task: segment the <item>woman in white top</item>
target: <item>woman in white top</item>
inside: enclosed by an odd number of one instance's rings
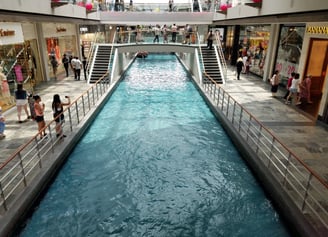
[[[299,75],[297,72],[292,80],[291,86],[290,86],[289,90],[289,94],[286,99],[286,104],[289,104],[289,101],[290,97],[296,95],[297,98],[299,83]],[[294,100],[295,102],[295,99]]]

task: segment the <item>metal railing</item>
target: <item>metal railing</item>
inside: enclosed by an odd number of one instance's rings
[[[114,42],[118,44],[125,44],[129,43],[130,44],[135,43],[139,44],[146,43],[154,43],[155,33],[154,34],[155,31],[153,27],[152,28],[144,27],[138,32],[135,30],[122,31],[116,32],[115,37],[113,42]],[[184,28],[182,28],[178,30],[175,43],[178,44],[186,44],[186,35],[187,33]],[[190,43],[193,44],[198,44],[199,42],[197,36],[197,32],[194,31],[190,33]],[[172,32],[169,25],[168,25],[167,30],[168,43],[172,43]],[[159,43],[163,43],[164,39],[164,37],[162,29],[161,27],[161,32],[159,36]],[[137,37],[137,34],[141,34],[139,35]]]
[[[227,74],[227,66],[223,51],[222,47],[222,43],[220,33],[219,31],[215,32],[214,31],[215,41],[216,43],[214,44],[217,49],[218,54],[219,58],[219,60],[222,70],[223,76],[226,80]]]
[[[47,134],[48,135],[39,140],[39,133],[33,136],[27,143],[22,146],[5,162],[0,167],[0,214],[8,211],[15,200],[26,188],[41,171],[50,158],[49,154],[55,154],[64,144],[62,143],[63,139],[56,137],[56,123],[53,119],[44,129]],[[63,112],[66,121],[64,126],[69,128],[64,130],[68,137],[72,133],[79,129],[78,127],[81,122],[96,105],[102,96],[106,94],[111,86],[107,79],[108,73],[102,77],[86,91],[71,103]]]
[[[209,76],[205,74],[212,83],[203,84],[204,89],[218,110],[220,110],[233,127],[257,156],[260,161],[274,177],[281,187],[291,198],[299,209],[311,223],[315,223],[315,227],[328,234],[328,184],[299,158],[291,151],[260,122],[249,112],[214,81]]]

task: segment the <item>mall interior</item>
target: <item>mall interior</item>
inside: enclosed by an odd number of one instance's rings
[[[97,34],[97,42],[110,42],[113,34],[117,29],[124,30],[135,30],[138,24],[144,29],[157,24],[170,26],[176,24],[181,35],[187,24],[191,25],[205,43],[208,30],[213,29],[220,31],[226,62],[234,66],[239,55],[251,57],[250,73],[258,76],[259,80],[266,81],[272,74],[275,69],[279,70],[281,77],[280,86],[285,87],[288,79],[292,72],[298,72],[303,79],[306,75],[312,75],[311,95],[313,96],[313,105],[301,107],[306,113],[324,123],[328,122],[327,96],[328,86],[325,82],[327,77],[327,5],[325,1],[315,0],[310,3],[306,0],[296,1],[274,1],[246,0],[208,1],[176,0],[170,8],[167,0],[149,1],[145,0],[123,1],[88,1],[44,1],[35,8],[35,1],[30,1],[1,1],[0,30],[1,28],[0,54],[3,71],[7,78],[8,86],[2,81],[1,104],[3,111],[13,106],[14,102],[12,98],[17,82],[22,81],[32,87],[46,80],[50,80],[53,76],[50,60],[53,54],[59,63],[58,74],[62,73],[64,68],[60,61],[63,54],[84,57],[88,57],[88,51]],[[9,92],[5,89],[9,86]]]
[[[235,67],[238,58],[246,56],[250,58],[250,64],[249,73],[265,84],[271,77],[275,70],[279,70],[281,77],[279,87],[286,88],[287,82],[293,72],[300,74],[302,80],[308,75],[312,76],[311,90],[312,104],[301,104],[297,109],[316,122],[320,122],[324,127],[328,124],[328,1],[324,0],[208,0],[176,0],[172,1],[164,0],[58,0],[10,0],[0,0],[0,106],[3,112],[8,111],[16,106],[14,96],[17,84],[23,83],[26,90],[33,91],[35,87],[49,81],[55,80],[55,76],[51,61],[54,57],[58,61],[57,76],[65,75],[65,69],[62,60],[63,55],[77,57],[81,59],[89,59],[93,44],[98,43],[124,44],[113,39],[115,33],[136,32],[139,28],[146,32],[157,24],[162,28],[165,24],[170,31],[173,25],[177,26],[177,33],[183,40],[187,24],[197,33],[200,43],[206,45],[206,38],[209,30],[219,31],[221,39],[221,44],[226,62],[230,67]]]

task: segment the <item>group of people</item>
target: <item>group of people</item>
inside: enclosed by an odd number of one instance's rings
[[[35,95],[34,94],[32,104],[29,100],[29,96],[26,90],[24,89],[22,84],[17,84],[17,88],[15,91],[16,108],[17,110],[18,123],[22,123],[30,119],[36,120],[38,126],[38,130],[41,140],[46,134],[46,124],[44,118],[45,104],[41,102],[41,98],[39,95]],[[63,133],[62,126],[64,119],[63,106],[67,106],[71,103],[69,95],[64,97],[68,100],[66,102],[62,102],[58,93],[53,96],[52,109],[53,113],[53,117],[56,123],[55,129],[57,138],[61,138],[66,137]],[[0,106],[0,139],[6,137],[4,133],[6,124],[5,122],[5,118],[2,114],[2,109]],[[22,120],[21,117],[22,110],[24,110],[26,115],[27,116],[25,120]],[[29,113],[27,105],[30,104],[30,113]]]
[[[86,57],[83,57],[83,61],[81,63],[81,61],[76,55],[75,57],[71,56],[70,55],[69,59],[65,53],[62,58],[62,63],[65,69],[66,75],[67,78],[69,75],[69,69],[70,67],[73,72],[75,81],[76,80],[80,80],[81,74],[81,68],[83,67],[85,79],[86,79],[86,66],[87,60],[86,62]]]
[[[143,42],[143,37],[142,32],[144,31],[149,32],[153,32],[154,34],[153,43],[158,43],[160,42],[160,38],[162,35],[163,39],[163,43],[168,43],[169,41],[169,34],[171,34],[171,42],[175,43],[177,40],[178,30],[178,26],[174,23],[171,27],[165,24],[161,27],[160,25],[156,24],[154,27],[150,26],[145,30],[139,25],[136,26],[136,42],[137,44],[141,42]],[[185,27],[184,32],[185,38],[184,43],[189,44],[191,43],[191,37],[193,32],[193,28],[189,25],[187,24]]]
[[[299,73],[297,73],[293,72],[287,82],[287,91],[284,97],[286,105],[287,104],[291,104],[291,99],[294,99],[296,105],[298,105],[302,104],[302,101],[306,101],[306,103],[310,104],[314,103],[311,100],[311,80],[312,76],[311,75],[307,75],[301,82]],[[270,80],[272,96],[275,97],[278,90],[279,85],[280,81],[280,77],[279,70],[276,70]]]
[[[64,97],[67,99],[67,102],[62,102],[60,98],[59,94],[55,94],[53,97],[52,107],[53,117],[56,123],[55,127],[56,135],[57,138],[63,138],[67,136],[63,134],[62,124],[64,123],[64,111],[63,106],[66,106],[71,104],[69,95]],[[34,101],[35,121],[37,122],[38,126],[38,130],[40,137],[40,139],[47,135],[46,132],[46,125],[44,117],[45,104],[41,102],[41,98],[39,95],[35,95],[34,97]]]
[[[313,103],[311,100],[311,81],[312,75],[307,75],[301,82],[299,73],[293,72],[287,82],[287,91],[284,97],[286,104],[291,104],[291,98],[294,98],[295,104],[298,105],[302,104],[302,101],[306,101],[309,104]],[[244,73],[248,74],[251,61],[249,56],[244,59],[239,57],[236,64],[237,74],[237,80],[240,80],[240,75],[244,70]],[[276,97],[278,90],[280,82],[280,74],[279,70],[275,70],[272,76],[269,80],[271,85],[271,89],[272,97]]]

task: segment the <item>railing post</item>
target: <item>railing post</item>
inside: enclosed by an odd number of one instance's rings
[[[218,92],[217,105],[215,106],[219,107],[220,98],[221,92],[221,88],[220,86]]]
[[[234,125],[235,109],[236,107],[236,101],[234,101],[233,109],[232,120],[232,125]]]
[[[312,177],[313,176],[311,172],[309,175],[308,181],[306,187],[305,193],[302,206],[302,209],[301,209],[303,213],[305,207],[306,201],[308,194],[308,192],[310,185]]]
[[[225,95],[225,91],[223,91],[222,97],[221,110],[222,112],[223,110],[224,103]]]
[[[284,174],[283,185],[284,187],[286,184],[287,176],[289,164],[290,164],[291,153],[290,152],[288,157],[286,166]]]
[[[95,105],[95,99],[94,86],[92,88],[92,93],[93,105]]]
[[[249,134],[249,132],[251,124],[252,116],[250,116],[250,119],[248,121],[248,126],[246,132],[246,142],[248,142]]]
[[[260,142],[260,137],[262,133],[262,125],[260,125],[259,133],[257,139],[256,146],[257,144],[256,149],[256,155],[258,153]]]
[[[87,94],[88,106],[88,110],[89,112],[91,108],[90,101],[90,94],[88,89]]]
[[[272,137],[271,148],[270,149],[270,153],[268,158],[269,158],[268,168],[269,168],[271,163],[273,152],[274,145],[275,139],[275,137]]]
[[[22,160],[21,154],[19,151],[18,155],[20,162],[19,163],[21,168],[21,172],[24,178],[23,180],[25,188],[27,185],[26,178],[24,170],[24,168]]]
[[[99,97],[99,93],[98,88],[99,83],[96,83],[96,92],[97,96],[96,98],[98,101]]]
[[[243,108],[241,107],[240,115],[238,127],[238,131],[239,133],[241,128],[241,124],[242,118]]]
[[[77,124],[81,123],[80,122],[79,117],[79,113],[78,104],[76,100],[75,105],[77,120]]]
[[[7,211],[8,210],[6,202],[6,200],[3,188],[2,189],[2,184],[0,181],[0,188],[1,196],[3,200],[3,206],[5,211]]]
[[[229,110],[230,98],[232,97],[228,96],[227,106],[226,115],[227,119],[228,118],[228,114]]]
[[[82,103],[83,113],[84,117],[86,113],[85,112],[85,106],[84,97],[82,94]]]
[[[72,118],[71,113],[71,109],[70,108],[72,107],[68,107],[69,119],[70,125],[70,129],[72,133],[73,130]]]
[[[40,157],[41,157],[39,146],[38,139],[37,141],[37,137],[38,136],[34,137],[34,140],[36,144],[37,153],[38,159],[38,161],[40,169],[42,168],[42,161]]]

